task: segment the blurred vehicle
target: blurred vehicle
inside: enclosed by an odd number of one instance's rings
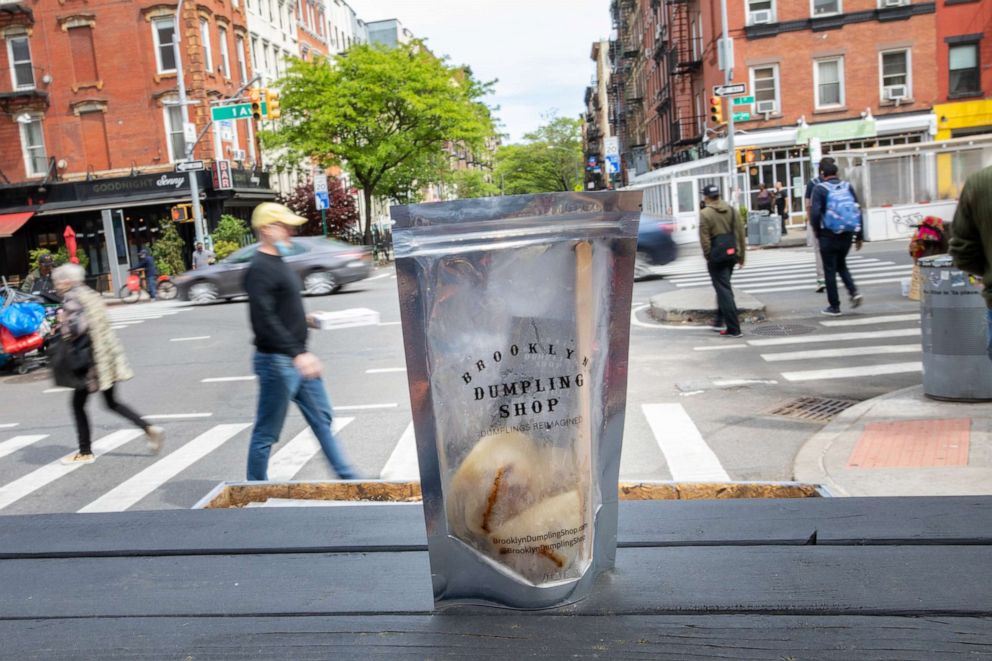
[[[666,265],[676,259],[678,252],[678,247],[673,238],[673,234],[676,228],[675,218],[668,218],[642,213],[638,231],[635,267],[635,280],[640,280],[653,275],[653,267]]]
[[[369,277],[372,270],[372,252],[370,247],[353,245],[321,237],[296,237],[292,239],[292,253],[283,259],[301,279],[303,294],[320,295],[336,292],[343,286]],[[181,300],[202,304],[245,295],[243,283],[245,274],[256,251],[260,244],[254,243],[241,249],[214,264],[204,268],[189,271],[173,279]]]

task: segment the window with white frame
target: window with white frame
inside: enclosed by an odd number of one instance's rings
[[[241,83],[247,83],[248,78],[245,55],[245,45],[244,38],[237,34],[235,39],[236,45],[236,55]]]
[[[168,154],[170,162],[174,162],[185,158],[186,152],[186,145],[184,135],[184,126],[183,110],[180,106],[169,105],[164,107],[165,124]]]
[[[8,56],[11,67],[12,84],[14,89],[34,89],[35,82],[28,35],[20,35],[7,38]]]
[[[227,30],[223,27],[219,27],[218,30],[219,46],[219,50],[221,62],[221,69],[225,78],[230,79],[231,77],[231,72],[229,51],[227,35]]]
[[[274,22],[274,0],[268,0],[266,4],[267,4],[267,9],[269,22],[272,23]]]
[[[754,109],[756,113],[772,112],[770,113],[780,112],[779,81],[779,69],[777,64],[750,67],[750,82],[755,100]]]
[[[884,8],[889,7],[910,5],[911,0],[879,0],[878,3],[879,8]]]
[[[842,7],[841,0],[811,0],[811,12],[814,17],[831,15],[841,13]]]
[[[284,7],[282,2],[279,2],[277,8],[278,22],[280,30],[285,30],[284,13]]]
[[[205,69],[207,73],[214,73],[214,69],[213,64],[209,21],[205,18],[200,17],[200,32],[204,58]]]
[[[257,37],[251,36],[251,59],[253,66],[253,70],[258,71],[260,67],[259,66],[258,52],[259,46]]]
[[[43,130],[41,119],[33,116],[29,121],[19,123],[22,149],[27,176],[44,176],[48,170],[47,155],[45,150]]]
[[[175,19],[171,16],[154,18],[151,23],[156,57],[157,73],[170,73],[176,71],[175,43]]]
[[[880,78],[882,89],[882,100],[893,100],[897,98],[911,98],[911,57],[909,48],[900,50],[884,51],[880,53]]]
[[[775,0],[745,0],[748,17],[747,21],[748,25],[774,22],[775,18]]]
[[[263,41],[262,51],[263,55],[262,60],[262,67],[265,72],[269,74],[272,72],[271,59],[269,45]]]
[[[844,85],[844,65],[842,56],[835,58],[816,60],[814,64],[814,85],[816,97],[816,109],[823,109],[841,107],[845,104]]]

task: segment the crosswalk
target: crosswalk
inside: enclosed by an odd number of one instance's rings
[[[918,373],[922,372],[920,312],[823,320],[816,322],[819,327],[815,333],[766,338],[749,331],[743,343],[729,344],[722,338],[693,348],[696,352],[718,351],[734,349],[757,351],[761,360],[783,370],[778,375],[786,381],[797,382],[855,378],[873,376]]]
[[[749,254],[746,268],[734,272],[733,285],[735,289],[754,294],[799,291],[815,288],[817,281],[814,253],[807,251],[763,251]],[[897,283],[911,275],[913,265],[855,255],[850,255],[847,260],[849,268],[858,286]],[[694,256],[655,270],[678,288],[711,287],[711,282],[702,256]]]
[[[124,329],[130,326],[139,325],[147,321],[168,317],[187,312],[194,309],[187,304],[177,301],[158,301],[149,304],[127,305],[116,305],[107,307],[107,313],[113,329],[118,330]]]

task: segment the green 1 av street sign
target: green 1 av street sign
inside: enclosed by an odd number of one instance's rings
[[[747,121],[751,119],[751,114],[748,112],[734,112],[733,117],[734,121]]]
[[[252,111],[250,103],[234,104],[235,105],[220,106],[211,108],[211,119],[214,121],[229,120],[248,119],[252,119]],[[260,112],[265,115],[267,111],[266,103],[262,102]]]
[[[738,97],[733,97],[733,106],[743,105],[747,105],[754,104],[755,100],[754,96],[742,96]]]

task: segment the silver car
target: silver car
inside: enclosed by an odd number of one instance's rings
[[[303,294],[320,295],[336,292],[344,285],[367,278],[372,272],[372,252],[370,247],[350,245],[339,241],[317,237],[294,237],[292,254],[283,259],[300,276]],[[180,299],[197,303],[208,303],[245,295],[244,278],[252,258],[260,244],[256,243],[239,250],[209,267],[188,271],[174,279]]]

